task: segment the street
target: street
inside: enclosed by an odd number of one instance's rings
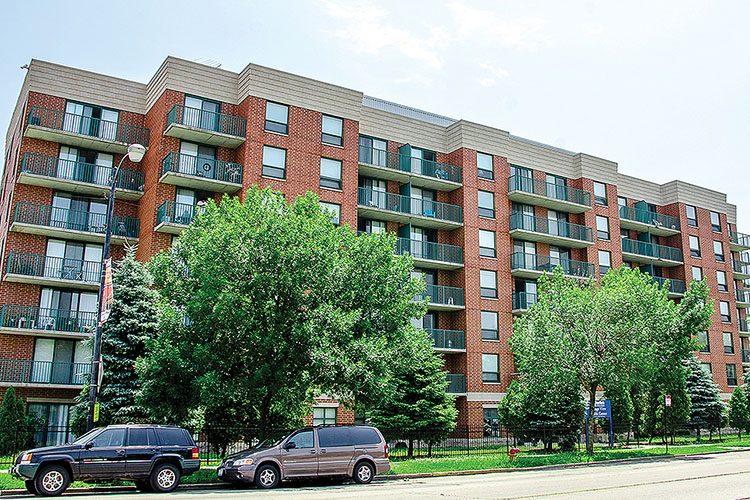
[[[292,484],[275,490],[265,491],[255,489],[239,490],[234,489],[224,490],[183,491],[171,495],[182,499],[224,499],[228,500],[254,498],[327,500],[332,499],[362,500],[367,499],[389,500],[416,499],[527,499],[538,498],[591,500],[633,500],[647,498],[690,500],[733,499],[750,498],[750,451],[724,454],[696,456],[635,463],[604,464],[565,469],[527,471],[466,476],[457,476],[377,482],[369,485],[302,485]],[[138,500],[155,499],[155,495],[129,494],[106,495],[108,499]]]

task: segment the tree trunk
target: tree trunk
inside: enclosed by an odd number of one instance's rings
[[[592,383],[588,389],[589,395],[589,416],[587,424],[588,428],[586,447],[586,452],[590,454],[593,453],[594,449],[593,442],[595,426],[595,422],[594,413],[596,397],[596,388],[598,387],[598,383]]]
[[[269,428],[270,408],[272,400],[272,397],[270,393],[266,393],[262,401],[261,406],[261,410],[260,415],[261,419],[261,423],[259,431],[259,440],[262,441],[267,438],[268,434],[270,430]]]
[[[408,458],[413,458],[413,448],[414,440],[410,438],[408,441]]]

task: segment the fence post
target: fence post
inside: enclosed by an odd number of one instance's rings
[[[506,452],[507,455],[509,452],[509,442],[510,436],[507,428],[506,426],[505,432]],[[502,436],[502,431],[503,427],[501,424],[500,428],[500,432]]]
[[[466,446],[467,456],[471,455],[470,454],[470,447],[469,443],[470,437],[470,429],[468,423],[466,426]]]

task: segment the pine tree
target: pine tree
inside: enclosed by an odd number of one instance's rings
[[[736,428],[738,432],[738,436],[741,440],[741,435],[742,431],[750,427],[750,409],[748,406],[748,399],[744,390],[740,387],[736,387],[732,394],[729,403],[729,422],[731,426]]]
[[[5,392],[0,410],[0,454],[5,455],[12,454],[18,451],[27,444],[29,433],[29,419],[26,415],[23,401],[17,397],[14,387],[10,386]]]
[[[153,280],[146,266],[135,259],[136,246],[126,248],[126,257],[117,264],[113,274],[113,303],[109,318],[103,325],[101,350],[103,362],[103,376],[97,400],[100,406],[98,425],[144,421],[148,416],[146,411],[136,404],[135,397],[141,387],[135,369],[136,360],[146,354],[146,342],[154,336],[157,325],[156,310],[157,292],[152,289]],[[74,409],[73,426],[78,432],[84,426],[88,410],[88,386],[86,386],[79,397],[80,402]]]
[[[700,433],[702,429],[712,431],[720,428],[726,420],[726,408],[720,397],[719,387],[713,381],[710,375],[703,370],[697,358],[693,357],[686,361],[686,365],[689,370],[687,381],[687,390],[692,404],[690,415],[689,426],[696,431],[698,440],[700,440]]]

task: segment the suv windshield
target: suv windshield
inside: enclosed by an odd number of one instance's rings
[[[89,431],[87,432],[76,439],[70,444],[83,444],[93,437],[97,434],[101,432],[104,428],[96,428]]]

